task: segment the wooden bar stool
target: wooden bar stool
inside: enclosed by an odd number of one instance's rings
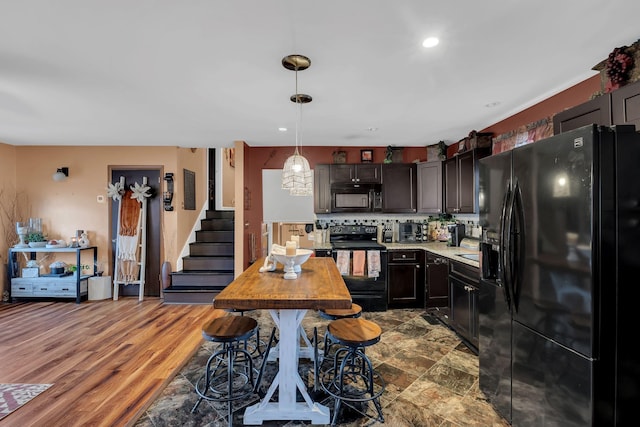
[[[352,303],[351,308],[347,309],[322,309],[318,310],[319,315],[324,318],[330,320],[335,320],[343,318],[356,318],[361,316],[362,312],[362,307],[356,303]]]
[[[222,348],[210,356],[205,366],[205,371],[196,383],[195,390],[199,397],[191,412],[195,412],[202,400],[228,403],[228,425],[232,427],[233,414],[232,401],[247,397],[255,391],[253,360],[252,356],[245,346],[247,340],[256,335],[258,328],[257,321],[249,316],[226,316],[217,318],[204,325],[202,329],[203,338],[208,341],[222,344]]]
[[[335,353],[332,367],[323,372],[320,379],[320,383],[324,391],[335,399],[333,415],[331,425],[336,425],[342,404],[346,405],[365,416],[375,419],[383,423],[384,419],[379,398],[385,389],[385,383],[381,376],[374,371],[372,364],[364,352],[365,348],[379,342],[382,332],[380,326],[373,322],[360,318],[346,318],[331,321],[326,329],[332,342],[341,346]],[[369,402],[373,403],[377,413],[377,418],[367,412]]]
[[[322,355],[319,354],[318,343],[318,335],[317,328],[314,328],[313,332],[314,352],[314,391],[318,390],[317,386],[319,377],[319,371],[326,360],[334,360],[330,353],[330,350],[334,343],[329,339],[328,329],[324,335]],[[362,314],[362,307],[355,303],[353,303],[349,309],[322,309],[318,310],[318,314],[323,318],[329,320],[336,320],[346,318],[359,318]]]
[[[260,331],[259,328],[256,332],[255,339],[250,345],[248,341],[245,341],[246,347],[254,357],[259,357],[263,356],[264,351],[263,348],[267,347],[265,342],[261,340],[260,335]],[[223,310],[229,313],[238,313],[242,316],[244,316],[245,312],[249,311],[253,311],[253,309],[239,309],[229,308]]]

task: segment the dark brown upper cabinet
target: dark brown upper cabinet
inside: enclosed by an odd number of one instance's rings
[[[478,148],[464,152],[444,161],[444,182],[445,212],[450,214],[473,213],[477,213],[479,183],[478,176],[478,159],[490,155],[491,151],[490,146],[485,148]]]
[[[611,93],[612,123],[615,125],[619,125],[626,124],[635,125],[636,131],[640,131],[640,81],[639,81],[623,87]]]
[[[553,117],[554,134],[558,134],[564,132],[588,125],[593,124],[608,126],[615,125],[635,125],[637,131],[640,130],[640,80],[622,87],[610,93],[605,94],[566,110],[558,113]]]
[[[579,105],[556,114],[553,118],[553,123],[554,135],[595,123],[595,124],[609,126],[612,124],[611,113],[611,98],[609,94],[605,94]]]
[[[363,163],[361,164],[332,164],[330,170],[331,184],[351,183],[356,184],[381,183],[381,165],[373,163]]]
[[[438,214],[442,213],[443,199],[442,161],[434,161],[417,164],[417,213]]]
[[[386,213],[416,213],[417,209],[416,196],[416,165],[413,163],[391,163],[382,165],[382,211]]]
[[[329,164],[317,164],[314,169],[314,212],[319,214],[330,213],[331,211],[330,166]]]

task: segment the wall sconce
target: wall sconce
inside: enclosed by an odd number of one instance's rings
[[[53,181],[59,182],[64,181],[66,180],[69,174],[69,172],[68,167],[61,167],[63,168],[58,168],[57,170],[52,176]]]
[[[167,191],[163,192],[163,196],[164,210],[167,211],[172,211],[173,209],[172,202],[174,190],[174,182],[173,178],[174,174],[172,173],[165,173],[164,180],[167,181]]]

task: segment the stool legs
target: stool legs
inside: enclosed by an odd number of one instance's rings
[[[236,343],[224,343],[221,349],[210,356],[205,367],[205,372],[196,384],[195,389],[199,397],[191,412],[195,412],[202,400],[224,402],[228,403],[228,425],[232,426],[233,415],[232,402],[253,394],[254,383],[253,372],[253,363],[251,355],[246,349]],[[237,357],[241,357],[244,372],[239,372],[235,364]],[[226,367],[226,372],[220,371]],[[241,379],[238,385],[236,379]],[[221,388],[226,385],[226,389]],[[226,382],[222,378],[226,378]]]
[[[336,351],[333,366],[322,374],[321,385],[326,392],[334,397],[334,410],[331,425],[335,427],[343,403],[364,415],[374,418],[354,405],[364,403],[371,401],[374,405],[377,413],[377,421],[384,422],[384,418],[379,398],[386,388],[383,379],[376,374],[370,360],[364,353],[361,347],[342,347]]]

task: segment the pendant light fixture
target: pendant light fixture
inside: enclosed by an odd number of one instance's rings
[[[294,154],[287,159],[282,170],[282,189],[289,190],[290,194],[296,196],[311,196],[313,193],[313,176],[307,159],[300,154],[299,147],[301,144],[301,109],[302,104],[312,102],[312,96],[298,93],[298,80],[297,73],[308,68],[310,64],[309,58],[296,54],[286,56],[282,60],[282,64],[286,69],[295,71],[296,87],[296,93],[290,97],[291,101],[297,104],[297,114],[295,134],[295,149]]]

